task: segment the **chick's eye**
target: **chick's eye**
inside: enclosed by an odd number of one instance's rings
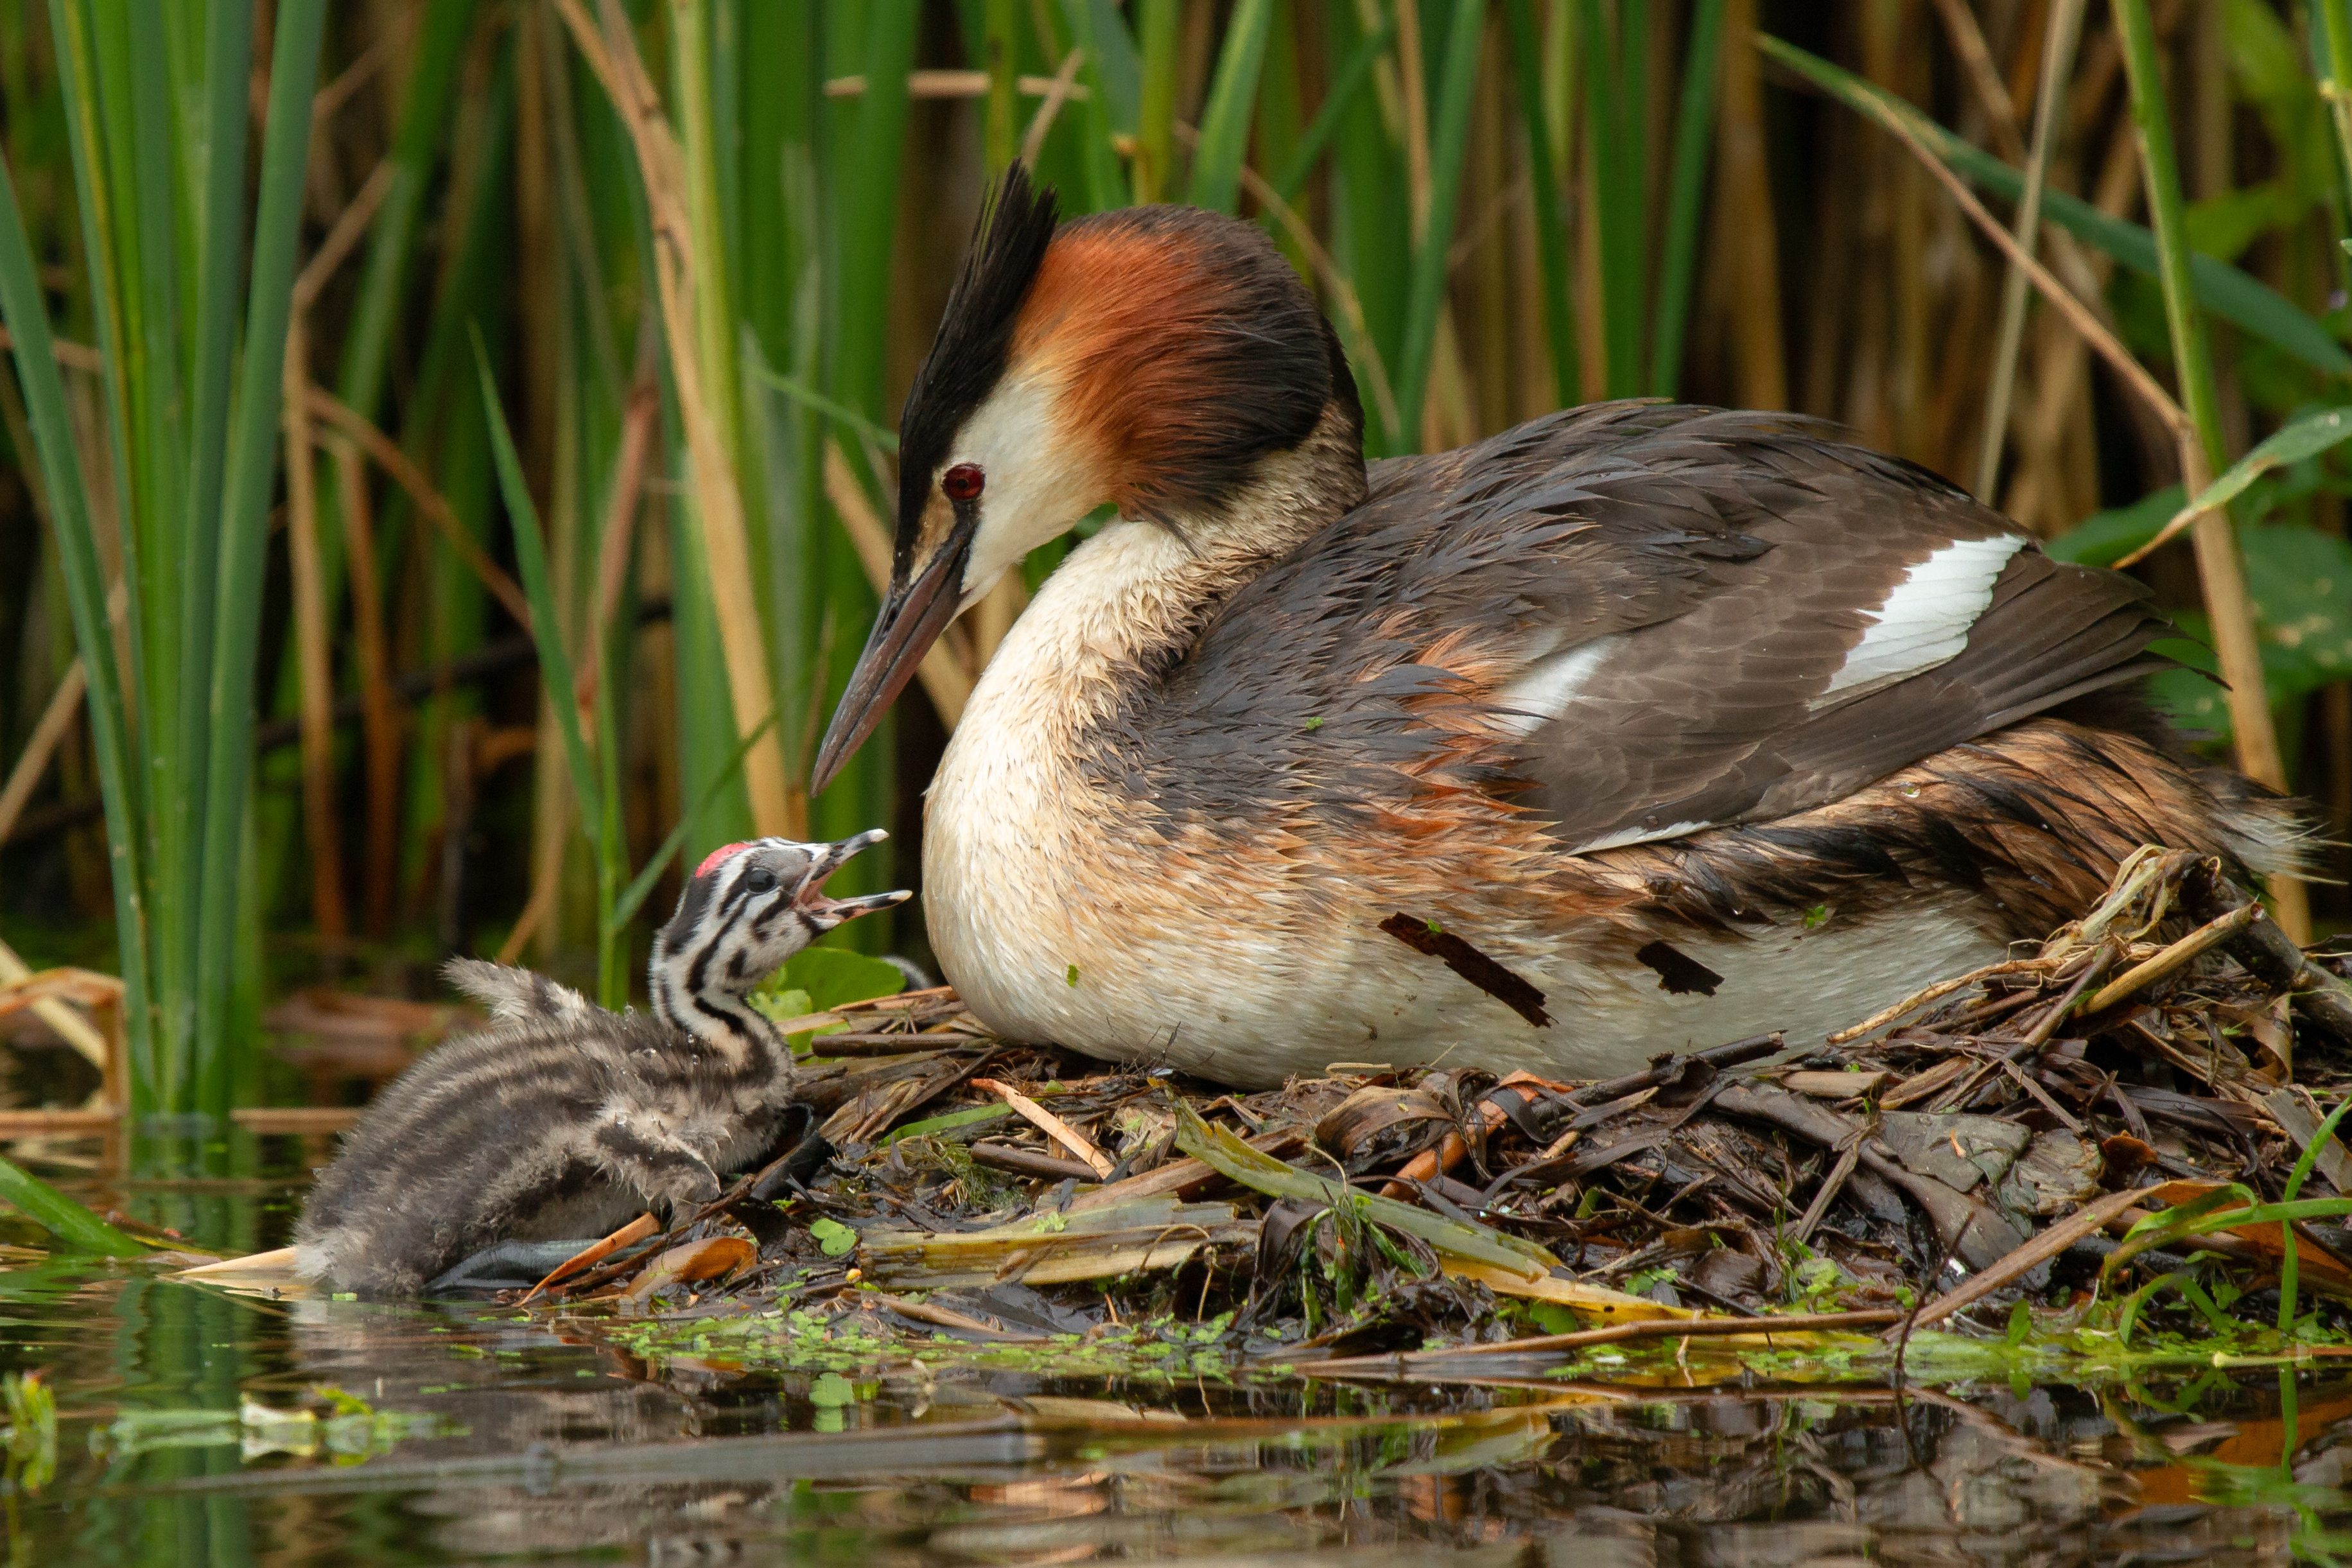
[[[751,893],[767,893],[774,890],[778,885],[778,878],[773,870],[764,868],[756,868],[747,872],[744,880],[744,887]]]
[[[968,501],[977,499],[982,492],[985,482],[985,474],[980,464],[961,463],[949,468],[941,478],[941,489],[953,501]]]

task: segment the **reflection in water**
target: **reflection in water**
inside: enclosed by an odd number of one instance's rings
[[[2352,1394],[2342,1383],[2304,1384],[2291,1415],[2269,1381],[2090,1390],[2054,1386],[1892,1394],[1848,1387],[1622,1388],[1526,1375],[1486,1386],[1370,1387],[1250,1381],[1066,1378],[1052,1372],[904,1365],[857,1372],[756,1373],[679,1361],[652,1367],[607,1346],[565,1342],[509,1310],[247,1300],[92,1263],[0,1272],[0,1369],[47,1368],[61,1412],[58,1477],[38,1496],[13,1500],[10,1563],[256,1565],[488,1561],[973,1564],[1181,1559],[1198,1563],[1725,1564],[2278,1561],[2330,1551],[2352,1427]]]

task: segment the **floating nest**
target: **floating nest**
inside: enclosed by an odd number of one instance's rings
[[[860,1004],[793,1021],[814,1054],[801,1082],[805,1121],[767,1167],[665,1230],[648,1215],[508,1300],[541,1309],[699,1317],[774,1308],[877,1331],[992,1342],[1094,1334],[1139,1323],[1209,1324],[1235,1353],[1310,1371],[1425,1374],[1443,1358],[1647,1338],[1779,1346],[1827,1331],[1872,1331],[1899,1343],[1927,1328],[2017,1337],[2021,1321],[2067,1331],[2329,1336],[2352,1289],[2352,1240],[2336,1221],[2352,1207],[2352,1169],[2326,1114],[2352,1076],[2352,995],[2339,959],[2300,952],[2213,860],[2146,848],[2126,862],[2097,908],[2027,954],[1939,983],[1792,1060],[1774,1033],[1655,1061],[1636,1074],[1585,1084],[1463,1069],[1340,1070],[1256,1095],[992,1039],[945,988]]]

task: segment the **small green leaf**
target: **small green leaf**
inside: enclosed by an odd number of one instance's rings
[[[1527,1316],[1545,1334],[1576,1331],[1587,1325],[1567,1306],[1558,1303],[1538,1300],[1528,1304]]]
[[[814,946],[794,955],[781,973],[781,985],[805,992],[812,1011],[824,1011],[851,1003],[899,994],[906,987],[906,977],[900,970],[882,960],[843,949]]]
[[[2021,1298],[2013,1306],[2007,1323],[2004,1337],[2007,1343],[2012,1347],[2021,1345],[2032,1329],[2031,1312],[2026,1301]]]
[[[1002,1119],[1012,1114],[1011,1106],[999,1103],[960,1110],[907,1124],[895,1130],[880,1142],[883,1147],[902,1140],[923,1137],[964,1127]]]
[[[830,1010],[855,1002],[897,994],[905,989],[906,976],[893,964],[844,949],[811,948],[799,953],[752,994],[751,1004],[772,1021],[781,1022]],[[810,1052],[817,1037],[844,1031],[849,1026],[838,1025],[790,1036],[790,1046],[796,1052]]]
[[[1444,935],[1444,929],[1438,921],[1433,919],[1425,922],[1428,932],[1432,935]]]
[[[1037,1216],[1033,1228],[1040,1234],[1058,1234],[1067,1230],[1069,1223],[1067,1216],[1060,1212],[1049,1212]]]
[[[1802,923],[1805,930],[1810,931],[1818,930],[1828,922],[1833,911],[1830,905],[1822,903],[1811,907],[1805,913]]]
[[[837,1258],[848,1254],[858,1243],[858,1234],[851,1227],[828,1216],[816,1219],[809,1227],[809,1234],[819,1245],[824,1256]]]
[[[816,1011],[807,992],[797,988],[769,989],[765,987],[754,992],[751,999],[752,1005],[772,1021],[782,1021],[804,1016]]]
[[[2329,407],[2305,414],[2258,444],[2210,485],[2172,521],[2223,507],[2242,493],[2265,470],[2310,458],[2352,437],[2352,408]]]
[[[1304,728],[1310,732],[1319,729],[1325,721],[1321,716],[1311,716],[1306,720]]]
[[[1066,973],[1066,980],[1068,986],[1075,987],[1079,984],[1079,973],[1077,965],[1074,963],[1067,966]]]
[[[812,1403],[821,1407],[841,1408],[856,1403],[856,1385],[838,1373],[828,1372],[821,1374],[812,1386],[809,1396]]]

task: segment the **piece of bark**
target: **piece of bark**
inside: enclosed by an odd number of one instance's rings
[[[1030,1178],[1057,1181],[1071,1179],[1092,1183],[1100,1179],[1091,1167],[1077,1161],[1058,1157],[1009,1144],[977,1142],[969,1146],[971,1155],[975,1164]]]
[[[1687,1055],[1664,1054],[1654,1059],[1649,1067],[1618,1078],[1592,1083],[1565,1095],[1566,1102],[1584,1108],[1624,1097],[1645,1088],[1676,1086],[1694,1072],[1703,1069],[1710,1073],[1773,1055],[1783,1047],[1784,1036],[1775,1030]]]
[[[1798,1071],[1786,1074],[1780,1080],[1783,1088],[1808,1097],[1838,1100],[1867,1095],[1890,1079],[1893,1074],[1882,1069],[1864,1072],[1826,1071]]]
[[[1228,1179],[1202,1161],[1187,1157],[1168,1162],[1149,1172],[1078,1194],[1069,1207],[1075,1211],[1116,1204],[1140,1197],[1172,1194],[1189,1202],[1228,1183]],[[1307,1147],[1307,1135],[1301,1128],[1286,1127],[1244,1139],[1249,1147],[1277,1159],[1287,1160]]]
[[[2231,957],[2263,984],[2291,995],[2296,1011],[2343,1042],[2352,1042],[2352,987],[2312,962],[2274,921],[2259,917],[2223,945]],[[2251,902],[2251,896],[2227,879],[2217,858],[2209,858],[2193,866],[2179,883],[2184,908],[2201,921],[2210,921]]]

